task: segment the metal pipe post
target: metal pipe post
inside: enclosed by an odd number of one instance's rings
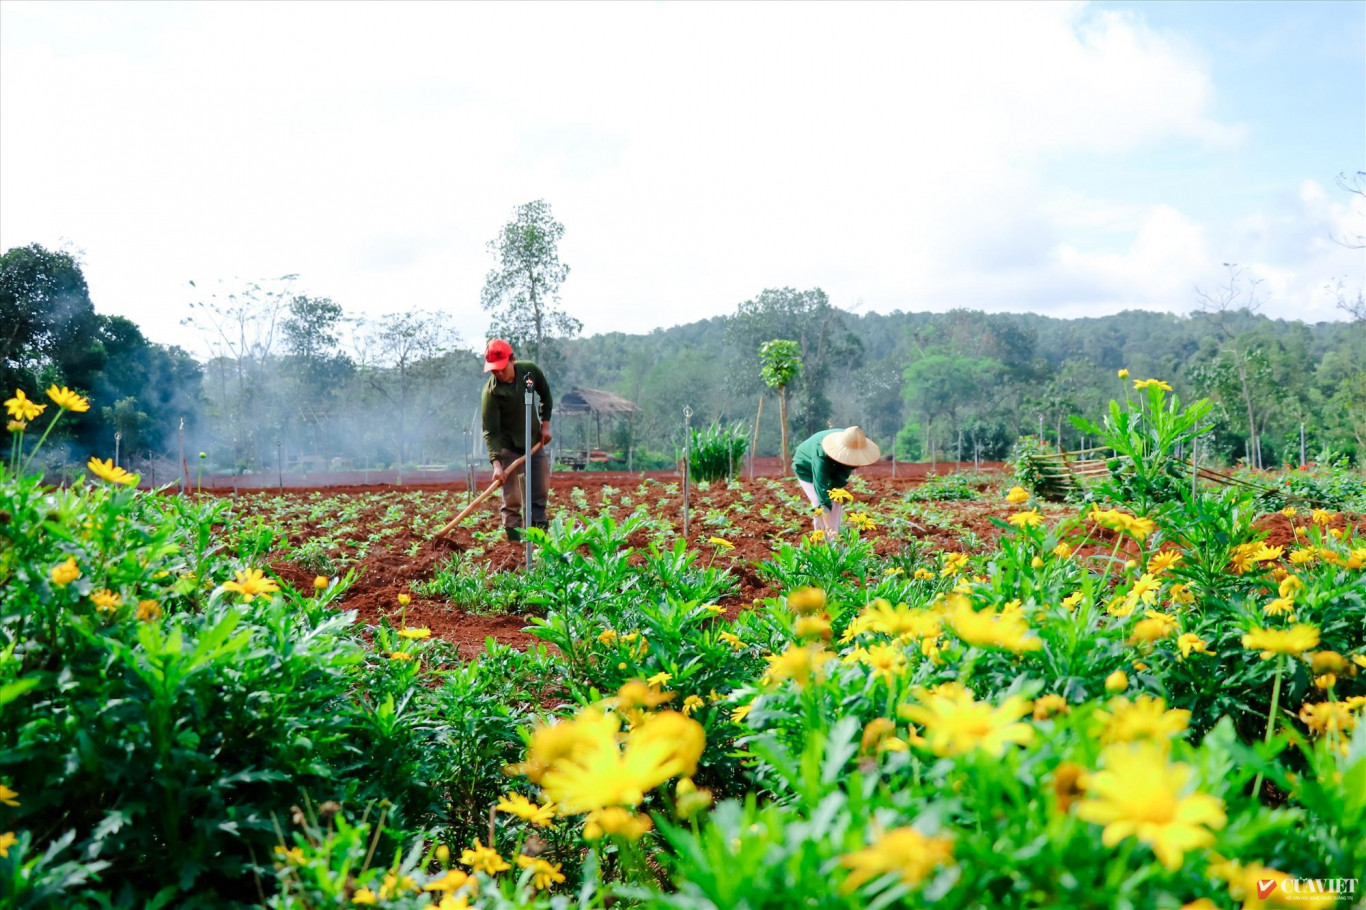
[[[525,562],[528,570],[532,568],[533,550],[532,543],[526,532],[531,527],[533,476],[532,434],[534,382],[529,374],[526,380],[524,396],[525,408],[525,434],[524,451],[527,455],[523,467],[524,477],[523,526],[524,534]]]
[[[1301,467],[1307,466],[1306,451],[1306,443],[1305,426],[1303,422],[1300,423],[1300,463]]]
[[[692,412],[690,406],[685,406],[684,410],[685,424],[684,430],[685,444],[685,453],[683,469],[683,534],[685,542],[689,540],[690,510],[690,419]]]
[[[282,440],[277,439],[276,447],[277,449],[277,475],[278,491],[281,495],[283,491],[282,456]]]
[[[179,423],[179,429],[178,433],[179,443],[179,453],[184,475],[184,490],[188,491],[189,484],[188,467],[184,447],[184,426],[185,418],[181,417]]]
[[[115,433],[114,440],[115,440],[114,463],[115,467],[120,466],[120,453],[121,431]]]

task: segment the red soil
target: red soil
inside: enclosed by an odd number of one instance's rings
[[[428,581],[455,555],[481,546],[484,552],[474,557],[475,564],[490,575],[521,570],[525,549],[499,536],[494,543],[476,540],[474,533],[496,531],[498,498],[493,497],[475,513],[475,528],[461,527],[449,535],[450,545],[428,539],[431,532],[413,533],[411,512],[393,535],[376,544],[358,564],[358,578],[342,600],[343,608],[357,610],[361,621],[370,625],[387,615],[393,623],[429,627],[436,636],[455,643],[466,658],[482,652],[486,636],[520,649],[538,641],[524,629],[528,620],[521,614],[475,614],[442,599],[420,597],[411,586]],[[694,492],[689,535],[700,562],[730,571],[737,583],[738,592],[719,601],[731,618],[757,601],[778,594],[755,571],[781,541],[796,542],[810,527],[808,514],[785,503],[765,482],[742,482],[735,491],[717,486]],[[563,511],[576,511],[569,494],[576,488],[582,490],[592,514],[602,506],[604,487],[614,487],[613,514],[620,521],[639,506],[682,529],[682,493],[667,490],[678,478],[666,475],[640,493],[641,475],[619,475],[602,472],[555,472],[551,478],[550,519]],[[894,557],[910,544],[933,550],[965,550],[964,531],[975,534],[983,548],[992,546],[1002,531],[991,519],[1003,519],[1016,510],[1001,500],[933,503],[933,510],[949,517],[953,527],[945,528],[910,520],[910,536],[895,536],[884,527],[872,537],[875,554]],[[463,483],[401,487],[340,487],[287,490],[287,500],[317,492],[332,496],[418,491],[431,493],[432,531],[469,501]],[[897,479],[863,475],[871,492],[858,497],[876,516],[879,501],[899,496],[924,481],[925,470],[904,478],[899,465]],[[1277,513],[1261,518],[1256,526],[1267,533],[1268,545],[1294,547],[1294,528],[1310,524],[1307,512],[1291,520]],[[1077,555],[1109,556],[1115,546],[1115,534],[1091,523],[1077,520],[1074,540],[1085,537]],[[397,500],[384,496],[364,506],[355,523],[371,530],[385,525],[382,515]],[[283,579],[304,591],[311,587],[313,574],[281,559],[272,566]],[[299,523],[289,528],[289,541],[294,547],[326,532],[318,527]],[[644,529],[628,538],[634,564],[642,563],[650,538]],[[1366,528],[1366,515],[1337,515],[1329,528]],[[707,524],[707,510],[726,514],[730,526]],[[730,550],[706,542],[713,534],[734,544]],[[259,500],[259,495],[244,495],[240,501],[246,512]],[[794,480],[780,488],[792,497],[801,497]],[[1119,558],[1134,556],[1131,543],[1121,543]],[[413,599],[405,611],[398,605],[398,595],[407,593]],[[747,494],[751,497],[744,510],[730,510]],[[630,506],[619,505],[623,497],[630,497]]]
[[[315,472],[307,474],[265,472],[245,475],[216,474],[197,477],[191,474],[190,487],[220,495],[234,491],[262,491],[350,493],[396,488],[407,490],[466,490],[466,474],[462,471],[406,472],[402,484],[393,470]],[[645,479],[676,483],[682,478],[678,470],[642,472],[610,471],[588,471],[580,472],[556,470],[552,478],[576,478],[568,484],[594,490],[603,483],[615,486],[633,485]],[[921,480],[932,474],[945,474],[972,468],[973,462],[905,463],[895,463],[885,460],[860,469],[860,476],[910,481]],[[779,457],[758,457],[753,473],[755,477],[781,477],[787,474]],[[475,476],[476,487],[483,489],[492,481],[492,474],[481,465]],[[1001,462],[981,462],[980,469],[983,473],[1000,472],[1006,466]],[[748,480],[750,474],[747,464],[739,476]],[[150,489],[150,479],[141,486]],[[179,476],[169,479],[173,484]]]
[[[463,611],[460,605],[416,595],[411,585],[429,581],[454,554],[482,546],[475,563],[491,574],[519,570],[524,562],[524,547],[499,537],[495,543],[475,541],[473,528],[461,527],[448,535],[449,544],[428,539],[429,534],[414,534],[408,520],[359,560],[358,578],[341,601],[344,608],[356,610],[362,623],[372,624],[387,615],[391,622],[430,628],[434,635],[456,643],[463,656],[481,653],[486,636],[522,649],[538,641],[524,630],[526,617],[513,614],[480,615]],[[728,570],[735,578],[739,592],[720,601],[730,617],[777,592],[757,576],[756,567],[783,539],[795,543],[810,527],[808,514],[790,508],[766,483],[745,481],[735,491],[718,486],[693,493],[689,535],[701,563]],[[682,527],[682,493],[666,489],[679,478],[666,475],[640,493],[641,476],[593,472],[554,472],[551,477],[550,519],[561,511],[576,511],[569,495],[574,488],[582,490],[593,513],[601,506],[604,487],[616,487],[613,514],[620,520],[643,504],[652,516]],[[469,496],[463,483],[391,487],[288,488],[283,495],[290,500],[316,492],[331,496],[421,491],[448,501],[433,510],[441,522],[464,506]],[[926,466],[898,466],[898,477],[893,481],[888,462],[885,479],[862,471],[872,492],[858,497],[876,511],[878,501],[920,484],[927,475]],[[1009,512],[994,503],[954,503],[956,520],[989,542],[1000,532],[988,519]],[[302,590],[311,589],[313,574],[281,558],[271,566],[282,579]],[[395,500],[384,497],[361,508],[355,523],[364,529],[383,526],[382,515]],[[924,543],[936,548],[961,549],[956,532],[922,527]],[[476,510],[477,530],[488,532],[498,528],[496,495]],[[324,529],[300,521],[287,528],[291,546],[326,534]],[[874,551],[882,556],[898,554],[907,542],[880,532],[874,539]],[[637,552],[632,561],[641,562],[650,537],[643,529],[627,541]],[[239,501],[245,512],[276,494],[244,494]],[[707,510],[725,513],[731,525],[722,528],[707,523]],[[713,534],[734,544],[730,550],[705,542]],[[747,492],[752,497],[744,510],[730,510]],[[802,496],[794,480],[784,488],[793,497]],[[405,612],[398,604],[399,594],[412,597]],[[631,506],[617,505],[623,495],[631,498]],[[767,505],[775,521],[760,514]]]

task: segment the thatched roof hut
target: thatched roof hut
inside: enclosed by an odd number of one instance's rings
[[[630,416],[640,412],[641,408],[633,402],[610,391],[573,387],[555,403],[556,414],[575,415],[591,415],[595,426],[596,446],[601,447],[601,418],[604,414],[613,417]],[[585,434],[584,444],[587,448],[588,442]]]
[[[566,415],[578,415],[591,414],[598,416],[605,414],[616,415],[635,413],[641,410],[638,405],[621,396],[609,391],[577,387],[573,387],[556,404],[556,410]]]

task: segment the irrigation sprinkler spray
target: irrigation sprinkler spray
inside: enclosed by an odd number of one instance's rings
[[[462,437],[465,460],[465,479],[467,490],[467,494],[471,499],[474,494],[474,488],[472,472],[472,460],[470,444],[470,431],[468,427],[462,427]]]
[[[685,417],[684,436],[685,446],[683,470],[683,535],[685,543],[690,539],[689,533],[690,511],[690,460],[691,456],[690,443],[690,419],[693,413],[691,407],[686,405],[683,412]]]
[[[533,405],[534,383],[532,377],[528,374],[525,385],[524,400],[526,412],[524,421],[525,433],[524,452],[526,452],[526,461],[523,466],[524,480],[523,511],[523,522],[526,570],[531,570],[533,557],[533,544],[527,532],[531,528],[533,459],[531,429],[533,418]]]

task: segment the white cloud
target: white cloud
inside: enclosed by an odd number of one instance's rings
[[[592,331],[637,331],[722,313],[768,285],[823,286],[842,305],[859,298],[874,310],[962,305],[1068,312],[1088,306],[1184,306],[1192,280],[1220,258],[1216,228],[1181,215],[1181,205],[1123,206],[1073,193],[1041,170],[1060,161],[1122,160],[1154,148],[1226,149],[1239,143],[1242,129],[1211,116],[1215,88],[1198,53],[1123,13],[1097,13],[1080,4],[973,3],[717,4],[405,4],[7,5],[0,80],[0,245],[70,240],[87,251],[87,273],[100,309],[128,314],[158,340],[193,340],[175,324],[188,297],[184,281],[300,273],[304,287],[371,314],[421,306],[446,310],[468,338],[481,335],[486,322],[476,303],[490,260],[483,246],[519,203],[544,196],[567,227],[562,256],[572,267],[563,302]],[[1273,218],[1266,256],[1306,284],[1319,259],[1283,267]],[[1332,198],[1304,203],[1332,213]]]

